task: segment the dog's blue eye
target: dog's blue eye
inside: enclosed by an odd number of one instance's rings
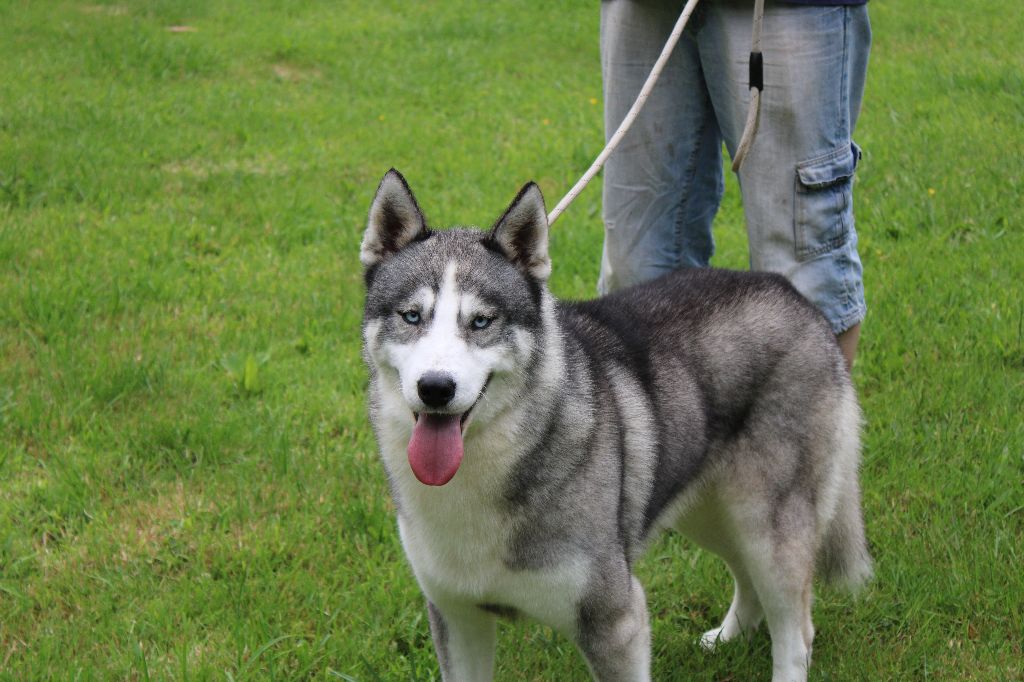
[[[487,328],[492,322],[493,318],[489,318],[482,315],[478,315],[473,319],[472,323],[472,327],[477,330],[481,330]]]
[[[420,323],[421,319],[420,312],[412,310],[401,313],[401,315],[405,322],[411,325],[416,325]]]

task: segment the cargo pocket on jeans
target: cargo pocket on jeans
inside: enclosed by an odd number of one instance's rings
[[[855,144],[850,143],[821,156],[799,163],[796,170],[794,237],[797,258],[803,260],[831,251],[845,244],[848,239],[852,222],[852,184],[853,176],[861,151]]]

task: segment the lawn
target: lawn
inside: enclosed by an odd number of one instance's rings
[[[361,681],[439,679],[422,600],[403,556],[366,415],[359,329],[362,289],[357,245],[379,176],[394,165],[408,178],[436,224],[490,224],[525,180],[537,180],[552,206],[598,152],[602,143],[597,2],[391,2],[136,0],[77,2],[0,1],[0,679],[340,679]],[[869,308],[854,376],[866,416],[863,480],[865,512],[878,578],[860,599],[820,589],[812,680],[1022,680],[1024,672],[1024,17],[1017,0],[870,0],[875,41],[858,141],[866,150],[857,178],[856,205]],[[656,679],[768,680],[768,636],[707,655],[695,641],[725,613],[732,585],[722,564],[676,537],[665,537],[636,568],[650,599]],[[594,291],[602,234],[599,188],[595,182],[552,229],[553,289],[565,297],[588,297]],[[497,680],[585,680],[585,667],[570,642],[533,623],[501,625]],[[718,266],[745,267],[747,255],[739,201],[732,177],[717,225]]]

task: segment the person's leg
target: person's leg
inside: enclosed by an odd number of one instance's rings
[[[603,207],[606,230],[598,290],[603,293],[641,282],[682,267],[708,265],[713,249],[711,227],[723,189],[720,134],[712,111],[692,34],[688,31],[682,37],[639,117],[605,167],[603,179]],[[626,115],[646,79],[683,7],[681,0],[638,2],[631,0],[609,0],[601,4],[601,50],[604,85],[606,137],[610,137]]]
[[[870,31],[866,7],[812,7],[779,4],[767,1],[762,42],[765,85],[759,131],[739,175],[750,245],[751,268],[782,273],[825,314],[840,342],[848,363],[852,364],[860,324],[866,310],[852,209],[852,179],[860,153],[851,137],[860,106],[870,42]],[[708,86],[727,148],[734,153],[743,129],[749,97],[747,68],[751,31],[750,3],[723,0],[712,3],[698,39]]]
[[[847,369],[852,369],[857,350],[859,339],[861,324],[859,322],[837,336],[837,340],[846,362]]]

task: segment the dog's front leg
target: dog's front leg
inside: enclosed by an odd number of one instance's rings
[[[635,577],[629,576],[622,590],[616,591],[604,591],[584,600],[580,605],[578,643],[587,660],[594,678],[600,682],[650,682],[650,635],[645,595],[642,587]]]
[[[446,606],[443,610],[433,603],[428,601],[429,620],[435,649],[444,682],[487,682],[492,679],[496,636],[495,617],[474,606]]]

